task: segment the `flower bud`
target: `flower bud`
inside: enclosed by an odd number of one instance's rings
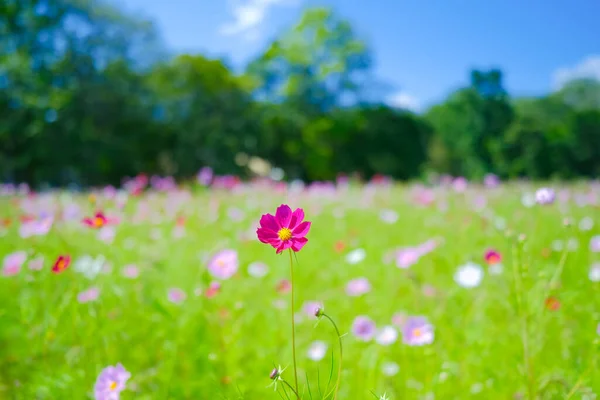
[[[324,314],[324,312],[322,308],[321,307],[317,307],[319,308],[316,308],[314,315],[318,318],[322,317]]]
[[[270,374],[269,377],[271,380],[274,380],[278,378],[280,374],[278,369],[276,368],[274,368]]]

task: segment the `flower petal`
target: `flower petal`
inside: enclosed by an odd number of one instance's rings
[[[261,228],[265,228],[272,231],[276,232],[279,231],[280,227],[277,222],[274,216],[270,214],[265,214],[261,216],[260,222]]]
[[[288,240],[286,241],[282,241],[280,245],[277,248],[277,249],[276,253],[278,254],[282,252],[284,250],[288,249],[293,246],[293,242],[292,240]]]
[[[303,209],[299,208],[298,208],[293,212],[292,217],[290,223],[289,228],[293,230],[303,221],[304,217],[304,213]]]
[[[304,237],[300,237],[302,238],[295,238],[289,241],[290,242],[292,242],[292,246],[291,247],[294,252],[297,252],[301,250],[308,241],[308,239]]]
[[[311,222],[307,221],[300,223],[292,232],[294,237],[297,238],[304,237],[309,231],[311,226]]]
[[[291,208],[287,205],[282,204],[282,205],[277,208],[275,218],[280,227],[289,227],[290,222],[292,217],[292,212]]]
[[[275,240],[279,240],[278,234],[268,229],[262,228],[258,228],[256,232],[257,234],[258,239],[263,243],[270,243]]]

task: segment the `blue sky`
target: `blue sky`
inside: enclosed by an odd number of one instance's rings
[[[168,48],[177,52],[199,52],[211,57],[224,57],[239,68],[256,55],[281,31],[298,20],[303,9],[317,5],[331,6],[343,17],[351,21],[358,33],[369,45],[375,56],[374,72],[378,78],[394,86],[395,92],[388,101],[419,109],[441,100],[453,90],[467,84],[469,68],[500,67],[505,75],[505,86],[512,95],[540,95],[552,90],[571,77],[594,76],[600,79],[600,1],[596,0],[315,0],[120,0],[126,9],[153,20],[157,25]]]

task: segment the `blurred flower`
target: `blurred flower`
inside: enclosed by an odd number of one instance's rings
[[[187,297],[186,293],[182,290],[178,288],[170,288],[167,293],[167,297],[169,301],[175,304],[180,304],[184,302]]]
[[[600,252],[600,235],[596,235],[591,238],[590,241],[589,245],[590,251],[595,252]]]
[[[376,342],[381,345],[386,346],[390,345],[396,342],[398,335],[397,330],[393,326],[385,326],[378,331],[376,337]]]
[[[69,255],[60,255],[56,260],[52,268],[52,272],[57,273],[57,274],[62,272],[69,267],[69,266],[71,262],[71,256]]]
[[[328,347],[326,343],[322,341],[315,341],[313,342],[312,342],[307,352],[308,358],[314,361],[318,361],[322,360],[325,355],[327,351],[327,347]]]
[[[254,262],[250,264],[249,264],[247,269],[250,276],[257,278],[261,278],[265,276],[268,272],[268,266],[265,264],[261,262]]]
[[[5,276],[12,276],[18,274],[27,258],[27,253],[24,251],[16,251],[5,256],[3,261],[3,265],[2,274]]]
[[[28,265],[30,270],[42,270],[43,268],[44,261],[44,257],[41,255],[35,258],[31,260],[30,260]]]
[[[225,280],[230,278],[237,272],[239,263],[237,251],[230,249],[225,249],[217,253],[209,260],[208,265],[208,270],[213,277],[220,279]]]
[[[493,188],[497,187],[500,183],[500,179],[497,175],[491,174],[486,174],[484,178],[484,185],[488,188]]]
[[[559,300],[555,297],[548,297],[545,301],[545,308],[551,311],[556,311],[560,308],[560,304]]]
[[[376,333],[376,326],[374,322],[370,318],[366,316],[357,316],[354,320],[352,326],[352,333],[359,339],[366,342],[372,340]]]
[[[434,338],[434,333],[433,326],[431,325],[426,317],[417,316],[415,317],[409,317],[403,328],[403,342],[408,345],[417,346],[429,344],[433,342]]]
[[[521,201],[522,205],[528,208],[529,208],[535,205],[536,201],[536,198],[534,194],[528,193],[524,193],[521,199]]]
[[[398,312],[394,314],[391,319],[392,323],[398,327],[403,327],[405,323],[407,320],[407,316],[405,313],[401,312]]]
[[[384,222],[390,224],[396,223],[399,217],[397,212],[393,210],[382,210],[380,213],[380,219]]]
[[[408,268],[416,263],[420,259],[420,255],[418,251],[414,248],[404,248],[406,249],[399,250],[396,255],[396,265],[400,268],[404,269]]]
[[[477,264],[469,262],[464,265],[460,267],[457,271],[454,276],[455,281],[461,286],[467,288],[473,288],[479,286],[483,278],[483,272],[481,267]]]
[[[591,282],[600,282],[600,262],[597,262],[591,265],[588,276]]]
[[[289,292],[291,288],[291,284],[288,280],[284,279],[280,280],[282,281],[279,281],[276,287],[276,291],[281,294],[284,294]]]
[[[340,240],[341,241],[337,241],[334,245],[334,251],[337,253],[342,253],[346,247],[344,242]]]
[[[136,279],[139,275],[139,270],[136,265],[131,264],[125,266],[122,271],[122,275],[127,278],[132,279]]]
[[[535,199],[538,204],[543,205],[548,205],[554,203],[555,199],[555,192],[550,188],[541,188],[536,191],[535,195]]]
[[[88,255],[84,255],[76,260],[74,264],[74,270],[79,273],[80,273],[90,280],[93,279],[101,272],[106,260],[104,256],[99,255],[95,258]]]
[[[275,216],[268,214],[261,215],[260,226],[256,231],[259,240],[263,243],[269,244],[276,249],[277,255],[284,250],[291,248],[294,252],[300,251],[308,241],[306,236],[309,231],[312,223],[308,221],[303,222],[304,216],[304,210],[298,207],[293,213],[289,206],[283,204],[277,208]]]
[[[101,228],[100,227],[98,234],[98,238],[102,241],[108,244],[112,243],[116,234],[116,232],[114,228],[109,226],[105,226]]]
[[[398,373],[400,368],[398,364],[394,362],[386,362],[382,364],[382,374],[389,377],[394,376]]]
[[[582,231],[588,231],[592,229],[594,225],[594,220],[588,216],[582,218],[579,223],[579,229]]]
[[[347,295],[353,297],[362,295],[368,293],[371,289],[371,285],[368,279],[364,277],[360,277],[352,280],[347,283],[346,287],[346,291]]]
[[[53,222],[53,216],[48,216],[43,218],[39,219],[30,220],[22,223],[19,229],[20,236],[23,238],[27,238],[33,236],[42,236],[47,234],[52,226]]]
[[[458,177],[453,180],[452,184],[453,188],[456,192],[463,192],[467,189],[468,183],[467,179],[463,177]]]
[[[210,299],[214,297],[219,293],[221,288],[221,284],[219,282],[213,281],[215,282],[211,282],[205,292],[205,297]]]
[[[111,366],[104,368],[98,377],[94,388],[95,400],[119,400],[120,394],[126,387],[126,383],[131,376],[129,372],[125,370],[121,363],[119,363],[115,366]]]
[[[92,217],[87,217],[83,219],[83,223],[87,226],[92,228],[97,229],[101,228],[106,225],[108,221],[107,219],[102,212],[98,212]]]
[[[77,301],[80,303],[85,303],[89,302],[94,301],[99,297],[100,292],[99,288],[95,287],[93,287],[79,293],[77,296]]]
[[[213,178],[213,170],[209,167],[202,167],[198,173],[197,178],[198,183],[204,186],[208,186],[211,182]]]
[[[362,261],[366,258],[366,252],[363,248],[360,248],[353,250],[346,255],[346,261],[351,264],[356,264]]]
[[[488,271],[492,274],[497,275],[503,272],[502,258],[500,253],[491,249],[486,252],[484,257],[489,267]]]

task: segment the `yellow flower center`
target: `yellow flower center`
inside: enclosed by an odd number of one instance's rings
[[[113,381],[112,381],[109,386],[110,390],[113,391],[117,388],[117,382]]]
[[[422,334],[422,330],[418,328],[414,328],[416,329],[413,329],[413,335],[416,337],[420,337]]]
[[[96,217],[94,220],[94,225],[98,227],[102,226],[104,223],[103,219],[99,217]]]
[[[278,233],[278,238],[279,236],[280,240],[285,241],[290,240],[292,237],[292,231],[288,228],[281,228]]]

